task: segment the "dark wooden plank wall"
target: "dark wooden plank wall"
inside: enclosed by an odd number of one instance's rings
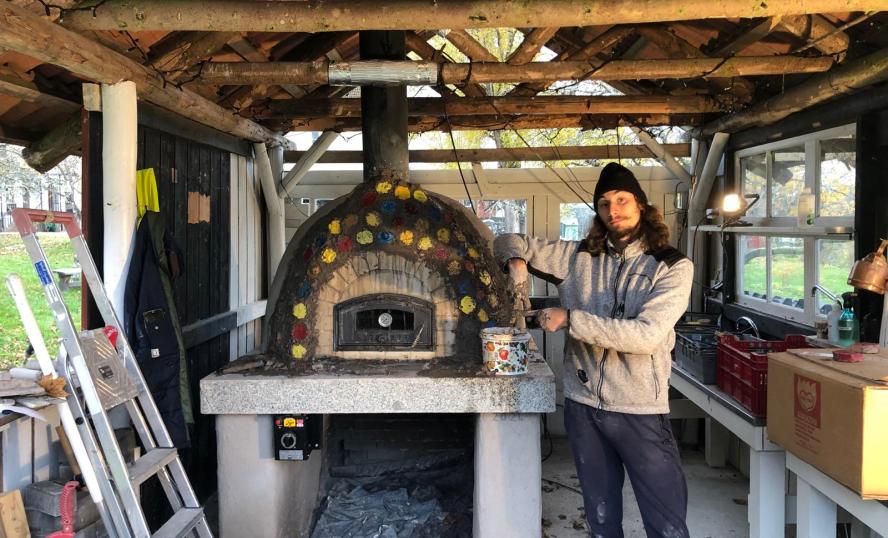
[[[175,300],[182,326],[187,326],[229,310],[230,232],[230,153],[151,128],[139,126],[137,169],[154,168],[161,210],[168,220],[170,229],[183,256],[184,272],[174,283]],[[192,400],[195,418],[192,457],[185,451],[185,460],[195,488],[203,499],[216,488],[216,448],[213,416],[204,417],[199,414],[199,380],[229,361],[229,336],[224,334],[187,349]]]

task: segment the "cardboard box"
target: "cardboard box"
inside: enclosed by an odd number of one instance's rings
[[[867,499],[888,499],[888,354],[884,350],[878,355],[868,355],[865,361],[858,363],[840,363],[832,360],[831,350],[809,349],[769,354],[767,431],[769,439]]]

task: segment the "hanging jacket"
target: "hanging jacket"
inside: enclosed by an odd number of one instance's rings
[[[686,310],[693,280],[693,264],[674,248],[666,247],[658,251],[648,251],[641,240],[635,240],[618,253],[609,242],[607,252],[594,255],[586,248],[585,242],[540,240],[516,234],[506,234],[495,238],[494,249],[495,257],[503,264],[512,257],[525,260],[531,273],[556,284],[563,307],[570,311],[564,362],[564,394],[567,399],[609,411],[634,414],[663,414],[669,412],[668,383],[671,371],[671,351],[675,343],[674,325]]]
[[[190,393],[187,375],[187,363],[180,325],[172,294],[172,281],[179,273],[179,256],[170,233],[166,229],[161,213],[149,211],[142,218],[137,229],[132,257],[126,283],[124,307],[124,328],[141,370],[175,446],[182,448],[189,446],[186,423],[192,422]]]

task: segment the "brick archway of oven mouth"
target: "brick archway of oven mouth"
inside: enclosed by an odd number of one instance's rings
[[[505,323],[511,314],[506,278],[495,262],[490,248],[492,237],[489,230],[477,217],[455,201],[427,192],[409,183],[382,180],[359,185],[348,195],[327,204],[300,227],[294,235],[278,269],[270,296],[266,351],[271,358],[291,364],[321,358],[425,359],[466,355],[467,361],[476,358],[480,349],[479,331],[484,327]],[[398,294],[423,300],[435,305],[434,351],[347,351],[334,349],[333,323],[335,306],[349,300],[382,293]]]

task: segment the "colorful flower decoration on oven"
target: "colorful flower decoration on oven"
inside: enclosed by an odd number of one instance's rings
[[[406,230],[400,233],[399,238],[400,242],[405,245],[412,245],[414,237],[413,232],[409,230]]]
[[[434,221],[440,221],[442,218],[442,213],[440,209],[434,205],[430,204],[429,208],[428,213],[429,218]]]
[[[393,186],[391,182],[385,181],[381,181],[376,184],[376,191],[381,194],[386,194],[391,191]]]
[[[406,200],[411,197],[411,193],[409,187],[400,185],[395,188],[394,193],[395,197],[401,200]]]
[[[368,207],[374,204],[377,198],[377,192],[369,191],[363,195],[361,201],[361,206]]]
[[[346,236],[342,236],[337,242],[337,250],[342,253],[346,253],[351,251],[353,247],[353,243],[350,237]]]
[[[321,270],[319,266],[315,265],[314,265],[310,268],[309,273],[312,277],[316,277],[320,274]]]
[[[367,245],[373,243],[373,233],[369,230],[365,229],[358,233],[356,237],[357,242],[362,245]]]
[[[448,264],[447,268],[448,272],[452,277],[460,273],[461,269],[461,265],[459,260],[451,260]],[[461,292],[464,293],[466,292]]]
[[[365,217],[365,221],[369,226],[374,227],[378,226],[380,222],[380,218],[377,212],[369,212]]]
[[[303,303],[297,303],[293,308],[293,314],[296,319],[304,319],[307,314],[307,306]]]
[[[294,359],[301,359],[305,357],[307,350],[302,344],[296,344],[291,347],[291,353]]]
[[[315,239],[314,246],[319,249],[321,247],[326,243],[326,236],[323,234],[319,234]]]
[[[435,250],[435,258],[439,260],[446,260],[448,256],[446,249],[442,247],[437,247]]]
[[[458,230],[453,233],[458,242],[464,242],[466,241],[466,237],[464,233],[462,231]]]
[[[339,235],[341,232],[341,221],[338,219],[334,219],[328,224],[328,228],[329,232],[333,235]]]
[[[467,251],[468,256],[473,259],[478,259],[480,256],[480,252],[479,254],[478,250],[473,247],[469,247]]]
[[[483,309],[479,309],[477,315],[480,321],[482,322],[486,322],[490,319],[485,309],[481,308]]]
[[[322,253],[321,257],[323,262],[329,264],[336,260],[337,255],[336,251],[330,248],[326,248]]]
[[[475,267],[474,263],[468,260],[466,260],[463,265],[466,271],[470,273],[474,273],[475,269]]]
[[[304,250],[303,255],[303,259],[306,263],[310,260],[314,253],[314,251],[312,247],[308,247]]]
[[[429,228],[428,221],[422,218],[416,220],[414,226],[418,233],[424,233],[428,232]]]
[[[439,228],[436,235],[438,240],[443,243],[448,243],[450,239],[450,231],[446,228]]]
[[[427,236],[423,236],[417,243],[417,248],[421,251],[426,251],[431,248],[433,243],[431,238]]]
[[[392,243],[394,240],[394,235],[390,232],[386,231],[382,231],[377,234],[377,239],[381,244],[386,245]]]
[[[299,322],[294,325],[292,329],[292,338],[298,341],[303,341],[308,335],[308,330],[306,324],[302,322]]]
[[[497,308],[499,304],[499,301],[496,295],[491,295],[487,297],[488,304],[493,308]]]
[[[380,202],[380,209],[383,213],[387,215],[391,215],[395,213],[398,207],[397,201],[390,199],[385,199]]]
[[[460,310],[465,314],[469,314],[473,312],[476,307],[476,303],[473,298],[468,296],[464,296],[460,301]]]
[[[311,285],[308,281],[304,281],[300,286],[300,287],[297,291],[297,297],[301,299],[307,298],[311,293]]]
[[[490,285],[492,281],[491,275],[485,270],[481,270],[478,275],[479,280],[486,286]]]
[[[354,227],[358,222],[358,216],[354,214],[349,214],[343,222],[344,229],[347,231]]]
[[[392,220],[392,225],[399,228],[404,226],[405,222],[404,218],[400,216],[395,216]]]
[[[413,194],[413,198],[419,202],[421,203],[425,203],[428,199],[428,198],[425,192],[419,189],[416,189]]]

